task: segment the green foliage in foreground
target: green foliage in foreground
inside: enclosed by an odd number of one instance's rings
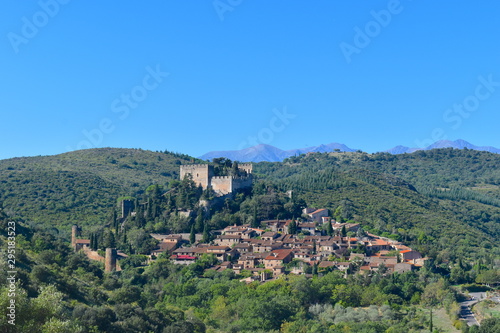
[[[165,258],[159,258],[149,266],[125,265],[125,270],[109,274],[103,273],[101,263],[91,262],[81,253],[75,253],[53,231],[17,222],[17,237],[16,268],[17,272],[16,299],[16,329],[12,329],[5,316],[0,318],[0,331],[5,332],[175,332],[397,332],[418,332],[429,327],[429,308],[444,307],[453,320],[457,316],[456,293],[437,272],[436,267],[424,267],[420,271],[388,276],[377,274],[370,276],[356,275],[345,278],[338,272],[332,272],[310,278],[290,275],[262,284],[256,282],[245,284],[230,270],[220,272],[205,269],[214,265],[214,257],[206,255],[190,266],[175,265]],[[8,294],[6,256],[2,254],[0,264],[0,305],[5,315],[10,298]],[[0,210],[0,223],[4,231],[7,218]],[[5,231],[0,236],[0,248],[6,249]]]

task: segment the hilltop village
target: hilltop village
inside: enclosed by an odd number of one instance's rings
[[[219,271],[230,269],[244,277],[244,281],[249,282],[257,280],[264,281],[286,274],[302,274],[311,275],[336,270],[349,274],[357,273],[370,274],[377,272],[381,274],[401,273],[411,271],[423,266],[426,259],[420,253],[397,241],[363,232],[358,223],[341,223],[332,218],[328,209],[303,208],[301,218],[281,220],[261,220],[258,227],[252,227],[248,224],[228,226],[222,229],[210,231],[209,241],[201,234],[180,233],[176,234],[165,234],[153,233],[149,235],[157,241],[157,246],[148,254],[148,262],[160,257],[168,257],[175,264],[188,265],[197,261],[205,255],[211,255],[217,259],[217,263],[208,269]],[[215,176],[214,166],[207,164],[181,165],[180,170],[180,179],[189,178],[205,190],[210,187],[215,193],[213,200],[231,199],[236,192],[252,186],[252,164],[237,165],[231,174],[226,176]],[[105,262],[105,272],[120,270],[120,259],[128,258],[126,254],[113,248],[107,248],[104,256],[90,249],[91,240],[77,238],[81,230],[75,225],[72,231],[72,245],[75,251],[83,250],[90,259]],[[126,216],[135,216],[130,200],[122,200],[122,221],[126,220]],[[188,216],[193,212],[187,211],[178,213]],[[206,201],[200,205],[208,205]]]

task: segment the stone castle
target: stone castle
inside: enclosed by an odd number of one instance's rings
[[[183,165],[180,166],[180,179],[182,180],[187,175],[191,175],[193,180],[196,184],[201,185],[205,190],[208,186],[212,188],[218,196],[226,195],[240,189],[247,188],[252,186],[252,164],[248,163],[244,164],[239,164],[238,167],[239,171],[245,175],[239,176],[215,176],[214,167],[213,165],[205,164]]]
[[[73,248],[75,252],[82,250],[87,256],[90,260],[104,261],[105,265],[105,272],[112,272],[117,270],[121,270],[117,264],[117,250],[114,248],[106,248],[105,256],[104,258],[99,255],[97,251],[92,251],[90,248],[90,239],[81,239],[77,238],[81,233],[81,228],[76,225],[72,225],[71,243]]]

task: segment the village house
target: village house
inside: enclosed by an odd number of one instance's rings
[[[236,251],[227,246],[210,246],[206,248],[206,253],[209,254],[214,254],[218,260],[223,261],[223,262],[228,260],[228,258],[236,256],[235,255]]]
[[[238,243],[240,244],[236,244],[233,248],[235,250],[240,254],[245,254],[253,252],[253,247],[251,244],[245,243]]]
[[[396,263],[394,267],[394,272],[402,274],[403,273],[412,271],[413,267],[413,265],[408,263]]]
[[[276,239],[275,242],[279,243],[285,248],[294,248],[298,247],[298,246],[303,243],[294,235],[290,234],[284,234]]]
[[[297,226],[297,230],[300,232],[306,232],[310,234],[311,235],[315,235],[316,231],[316,224],[312,222],[299,222]]]
[[[242,237],[239,235],[229,235],[225,234],[223,235],[219,235],[213,242],[220,246],[232,246],[236,244],[238,244],[242,242]]]
[[[257,234],[256,229],[252,229],[247,225],[238,226],[234,225],[233,226],[229,226],[224,229],[220,232],[224,235],[228,235],[239,236],[243,239],[249,239],[256,236]]]
[[[297,259],[304,262],[310,262],[311,260],[311,255],[309,251],[303,251],[299,249],[294,249],[293,251],[294,259]]]
[[[333,218],[327,217],[322,217],[321,219],[321,223],[322,225],[327,223],[331,223],[332,219]]]
[[[284,266],[279,265],[271,268],[272,269],[272,273],[274,277],[285,274],[285,270]]]
[[[290,224],[291,220],[265,220],[267,221],[262,221],[262,225],[263,224],[272,231],[287,234],[288,232],[288,225]]]
[[[328,261],[322,260],[324,261],[320,261],[318,265],[318,271],[321,272],[326,272],[330,271],[335,268],[335,265],[336,263],[332,261]]]
[[[334,266],[339,270],[342,271],[347,271],[351,269],[352,265],[350,262],[338,262],[337,264],[336,262]]]
[[[371,253],[375,253],[380,251],[383,250],[390,250],[391,248],[390,244],[386,241],[379,238],[371,238],[369,242],[367,247]]]
[[[280,235],[276,232],[265,232],[260,236],[262,240],[267,241],[272,241],[279,237]]]
[[[174,235],[154,234],[150,234],[150,236],[160,241],[159,242],[156,248],[152,250],[151,255],[157,256],[163,253],[172,254],[174,250],[179,247],[183,240],[181,235]]]
[[[333,223],[332,226],[333,230],[337,232],[339,232],[344,228],[346,232],[357,232],[360,226],[358,223]]]
[[[195,262],[197,259],[197,257],[196,256],[184,255],[173,255],[172,254],[171,259],[175,265],[176,264],[188,265]]]
[[[83,250],[91,248],[90,247],[90,240],[88,239],[76,239],[74,245],[74,246],[75,251]]]
[[[254,253],[270,252],[270,251],[281,248],[281,244],[276,243],[272,241],[265,241],[256,239],[252,239],[249,241],[253,241],[249,243],[253,246],[253,249]]]
[[[176,249],[178,244],[173,242],[159,242],[156,248],[152,250],[151,255],[155,256],[159,256],[159,255],[164,253],[168,254],[172,254],[175,249]]]
[[[82,250],[86,250],[90,249],[90,239],[82,239],[76,238],[81,235],[80,234],[81,232],[81,228],[76,225],[72,225],[72,232],[71,243],[73,248],[75,252]]]
[[[282,266],[282,265],[291,261],[293,257],[293,253],[291,249],[279,249],[277,250],[273,250],[264,260],[264,264],[266,269],[271,269],[277,266]]]
[[[321,241],[319,243],[319,251],[322,252],[329,254],[332,254],[333,252],[337,247],[337,246],[333,240],[334,239],[329,239],[331,240]]]
[[[259,265],[259,261],[257,257],[258,256],[252,255],[241,255],[238,260],[238,264],[242,266],[242,269],[246,269],[258,267],[256,266]]]
[[[323,222],[322,219],[324,217],[328,217],[329,213],[328,209],[318,209],[306,208],[304,209],[303,210],[303,214],[307,215],[312,221],[320,223]]]
[[[179,248],[173,251],[173,255],[179,256],[187,256],[196,257],[200,255],[203,251],[203,248],[197,247],[181,247],[183,248]]]
[[[410,250],[406,250],[400,251],[400,257],[402,262],[409,260],[419,259],[422,258],[421,254],[417,251],[409,249]]]

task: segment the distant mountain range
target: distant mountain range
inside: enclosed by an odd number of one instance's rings
[[[443,148],[451,148],[462,149],[466,148],[481,151],[487,151],[493,153],[500,153],[500,149],[494,147],[488,146],[476,146],[464,140],[459,139],[454,141],[445,140],[441,140],[436,142],[435,143],[424,148],[411,148],[403,146],[397,146],[393,148],[385,151],[394,154],[411,153],[420,150],[427,150]]]
[[[228,151],[215,151],[209,152],[199,157],[200,159],[207,160],[211,160],[214,158],[222,157],[243,162],[260,162],[264,161],[273,162],[278,162],[282,161],[286,158],[311,152],[332,152],[336,150],[347,152],[353,152],[357,150],[352,149],[343,144],[335,143],[330,143],[330,144],[290,150],[282,150],[273,146],[265,144],[261,144],[240,150]]]
[[[347,152],[353,152],[359,150],[350,148],[344,144],[338,143],[331,143],[329,144],[297,149],[283,150],[270,145],[262,144],[240,150],[226,151],[216,151],[208,152],[198,158],[205,160],[211,160],[214,158],[222,157],[243,162],[260,162],[264,161],[271,162],[279,162],[289,157],[312,152],[332,152],[336,151]],[[486,151],[494,153],[500,153],[500,149],[489,146],[476,146],[464,140],[459,139],[454,141],[444,140],[440,140],[429,146],[424,148],[412,148],[400,145],[385,151],[392,154],[396,154],[411,153],[420,150],[428,150],[442,148],[451,148],[462,149],[466,148],[481,151]]]

